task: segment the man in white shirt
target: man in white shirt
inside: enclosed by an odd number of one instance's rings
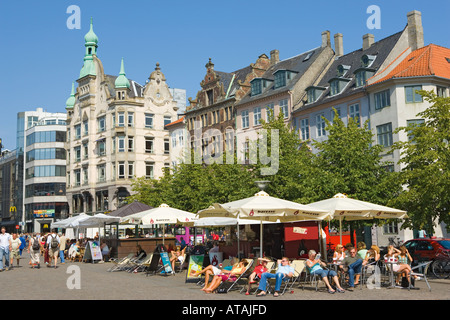
[[[9,233],[6,233],[6,231],[5,227],[1,227],[0,240],[0,272],[3,271],[3,257],[5,257],[5,266],[6,266],[5,270],[9,270],[9,253],[12,247],[11,241],[11,237]]]
[[[56,231],[57,230],[53,229],[51,234],[47,236],[47,241],[49,258],[54,260],[54,268],[56,269],[57,260],[59,255],[60,239],[58,235],[57,236]],[[50,267],[50,264],[46,266]]]

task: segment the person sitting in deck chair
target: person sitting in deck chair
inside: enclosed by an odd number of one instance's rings
[[[181,250],[181,246],[177,245],[176,247],[176,251],[171,250],[171,256],[170,261],[172,268],[172,270],[175,270],[175,263],[177,260],[181,263],[179,264],[183,264],[185,256],[185,253],[186,247]]]
[[[257,258],[260,262],[260,264],[254,268],[253,272],[250,275],[248,279],[248,287],[246,292],[246,296],[250,294],[251,286],[252,284],[256,283],[258,279],[261,279],[261,275],[266,272],[268,272],[268,270],[267,266],[268,262],[271,262],[271,260],[267,258]]]
[[[215,291],[220,285],[223,281],[236,281],[238,276],[245,272],[248,264],[248,262],[246,259],[242,259],[237,266],[234,266],[231,270],[231,271],[224,270],[223,269],[221,274],[217,275],[215,275],[209,286],[203,290],[207,293],[211,293]]]
[[[255,296],[259,297],[266,296],[266,292],[267,280],[272,278],[276,278],[274,297],[278,297],[280,294],[280,290],[282,281],[293,276],[295,271],[293,267],[289,263],[289,259],[286,257],[284,257],[280,260],[277,261],[278,265],[277,270],[275,274],[268,272],[263,273],[260,280],[258,289],[261,291]]]

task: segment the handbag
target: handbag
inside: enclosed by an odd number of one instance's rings
[[[217,289],[217,293],[220,294],[226,294],[228,291],[226,287],[221,287]]]
[[[403,276],[401,280],[401,287],[406,288],[410,287],[409,286],[409,283],[407,277]],[[414,277],[410,277],[411,285],[414,286],[415,284]]]

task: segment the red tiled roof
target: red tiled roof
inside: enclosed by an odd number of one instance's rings
[[[390,79],[423,76],[430,76],[432,75],[450,79],[450,49],[436,45],[432,44],[416,50],[412,52],[397,66],[386,76],[371,84],[379,83]]]
[[[181,117],[181,118],[166,125],[164,126],[166,127],[174,125],[180,123],[184,120],[185,116]]]

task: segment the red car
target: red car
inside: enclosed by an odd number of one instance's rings
[[[408,250],[414,260],[414,264],[424,261],[433,261],[430,266],[430,271],[438,278],[450,278],[450,239],[437,238],[435,239],[421,238],[407,241],[404,245]]]
[[[418,239],[407,240],[404,244],[408,250],[414,260],[414,262],[423,261],[435,260],[438,254],[450,254],[450,239],[440,238],[433,239],[427,238],[422,238]]]

